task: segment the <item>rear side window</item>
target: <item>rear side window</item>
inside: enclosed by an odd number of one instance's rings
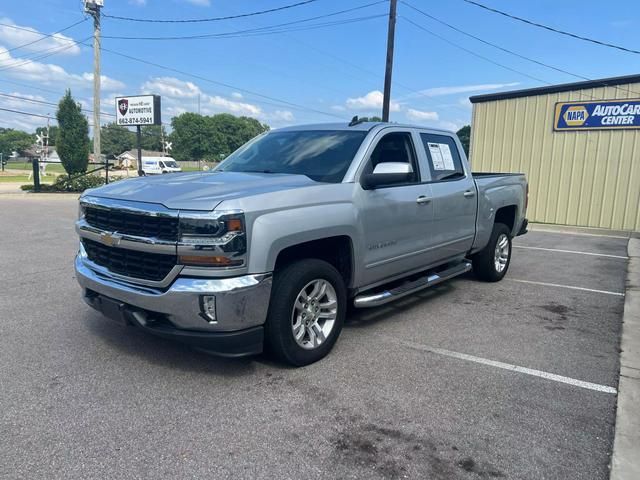
[[[464,171],[457,147],[453,138],[445,135],[441,135],[421,133],[420,136],[427,154],[432,180],[435,181],[452,180],[464,177]]]

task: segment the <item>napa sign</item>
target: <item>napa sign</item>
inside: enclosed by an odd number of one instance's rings
[[[571,130],[616,129],[627,129],[640,128],[640,99],[628,99],[626,100],[608,100],[588,102],[565,102],[557,103],[555,107],[554,130],[558,131]]]

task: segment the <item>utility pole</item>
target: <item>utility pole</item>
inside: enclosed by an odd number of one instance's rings
[[[394,45],[396,17],[397,5],[397,0],[390,0],[390,4],[388,28],[387,50],[385,72],[384,91],[383,104],[382,119],[385,123],[389,121],[390,101],[393,63]]]
[[[94,39],[93,43],[94,53],[93,95],[93,124],[94,162],[101,162],[101,148],[100,129],[101,125],[100,114],[100,86],[101,82],[100,69],[101,42],[100,37],[101,30],[100,17],[100,11],[104,4],[104,0],[84,0],[85,12],[89,13],[94,18]]]

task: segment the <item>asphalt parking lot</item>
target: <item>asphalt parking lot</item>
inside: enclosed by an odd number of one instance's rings
[[[215,358],[110,322],[83,304],[72,268],[77,242],[73,227],[77,206],[72,196],[0,195],[0,332],[0,478],[217,478],[466,479],[489,478],[532,479],[606,479],[612,449],[619,367],[619,345],[627,260],[627,238],[540,231],[516,239],[512,265],[505,280],[497,284],[480,283],[471,274],[394,304],[352,315],[330,357],[304,369],[290,369],[262,357],[234,360]]]

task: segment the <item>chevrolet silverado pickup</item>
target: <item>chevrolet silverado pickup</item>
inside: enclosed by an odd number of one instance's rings
[[[349,304],[357,308],[376,307],[472,270],[481,281],[500,281],[509,270],[512,237],[526,232],[527,184],[524,174],[473,173],[455,133],[407,125],[353,121],[349,124],[326,124],[283,128],[260,135],[234,152],[213,171],[134,178],[87,191],[81,196],[76,229],[81,241],[74,268],[86,303],[116,321],[220,355],[239,356],[269,351],[284,362],[299,366],[315,362],[329,353],[341,332]]]

